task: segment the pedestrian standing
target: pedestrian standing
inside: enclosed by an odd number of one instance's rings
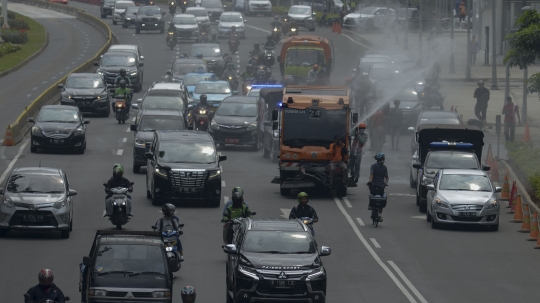
[[[459,24],[460,26],[462,22],[465,21],[466,15],[466,9],[465,2],[461,2],[460,6],[459,7]]]
[[[471,40],[470,43],[470,49],[469,49],[471,57],[472,63],[471,61],[472,66],[474,66],[476,61],[476,56],[479,49],[479,45],[475,35],[473,35]]]
[[[403,111],[400,107],[400,100],[395,99],[394,102],[394,109],[393,107],[389,114],[389,119],[391,138],[391,149],[399,150],[399,138],[401,133],[403,116]]]
[[[363,152],[363,148],[368,139],[368,134],[365,132],[366,126],[364,123],[360,123],[356,129],[354,135],[355,137],[351,145],[349,161],[349,167],[351,176],[354,180],[355,183],[357,183],[359,178],[360,170],[360,166],[362,158]]]
[[[514,103],[513,104],[511,96],[505,98],[505,104],[501,113],[504,114],[504,129],[505,139],[507,143],[514,141],[515,129],[515,123],[516,121],[515,116],[517,115],[518,122],[519,126],[521,123],[518,105]]]
[[[486,88],[484,86],[484,82],[485,81],[481,80],[477,83],[478,87],[474,92],[474,93],[473,97],[477,99],[477,102],[475,106],[475,114],[478,119],[484,123],[486,123],[486,115],[488,104],[488,103],[490,96],[490,91]]]

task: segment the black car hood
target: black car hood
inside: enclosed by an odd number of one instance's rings
[[[242,126],[247,127],[252,123],[256,121],[256,117],[249,117],[227,116],[221,116],[215,115],[214,117],[214,121],[219,124],[223,125],[232,126]]]
[[[65,198],[65,194],[57,194],[35,193],[11,193],[9,192],[5,194],[6,199],[10,199],[12,201],[17,203],[32,204],[37,205],[35,204],[53,203]]]
[[[167,288],[165,276],[157,275],[141,275],[130,277],[126,274],[113,274],[115,273],[104,276],[98,276],[94,279],[92,287],[97,287],[106,289],[109,288],[133,288],[156,289],[162,289]]]
[[[64,93],[66,94],[80,96],[88,96],[99,95],[105,92],[106,92],[106,88],[86,89],[66,88],[65,87]]]
[[[42,130],[47,132],[51,132],[66,133],[70,133],[81,125],[80,123],[68,123],[46,122],[37,122],[36,125],[37,126]]]
[[[210,13],[214,13],[218,12],[219,13],[223,13],[223,9],[221,8],[206,8],[207,12]]]
[[[162,15],[160,14],[146,14],[144,15],[139,15],[138,14],[137,19],[141,20],[139,19],[143,18],[158,18],[158,19],[162,17]]]
[[[319,267],[321,263],[317,253],[311,254],[276,254],[262,253],[242,252],[243,256],[252,263],[255,268],[262,269],[278,270],[285,269],[306,269]]]
[[[189,169],[194,170],[192,169],[198,170],[196,169],[204,170],[210,168],[217,168],[218,166],[216,162],[207,164],[201,163],[172,163],[160,162],[158,163],[161,167],[166,166],[171,167],[172,170],[178,170]]]
[[[136,138],[139,139],[143,139],[147,142],[149,142],[153,139],[154,133],[154,131],[138,131],[136,135]]]

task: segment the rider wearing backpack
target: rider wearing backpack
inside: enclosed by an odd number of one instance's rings
[[[160,233],[164,231],[179,231],[180,227],[179,218],[175,214],[176,207],[172,204],[168,203],[162,206],[162,212],[164,216],[157,221],[155,225],[158,229],[157,229]],[[178,236],[177,241],[177,248],[180,255],[180,262],[184,261],[182,245]]]

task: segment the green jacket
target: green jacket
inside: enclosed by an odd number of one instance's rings
[[[220,44],[220,41],[218,39],[214,40],[211,39],[207,42],[209,43]]]
[[[251,217],[251,212],[248,207],[248,206],[244,204],[239,208],[234,208],[233,204],[230,205],[230,206],[226,208],[225,213],[225,214],[222,221],[224,222],[240,218],[244,218]]]
[[[118,87],[115,91],[115,96],[126,96],[126,102],[132,101],[131,100],[131,90],[128,88],[127,87],[125,88]]]

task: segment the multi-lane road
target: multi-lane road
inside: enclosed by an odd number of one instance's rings
[[[377,228],[371,227],[367,205],[367,174],[374,155],[368,150],[363,158],[359,188],[350,188],[347,199],[321,195],[311,197],[310,203],[317,210],[320,220],[315,226],[318,244],[332,247],[332,255],[324,259],[328,275],[328,302],[504,302],[536,300],[535,286],[540,278],[539,251],[532,249],[532,243],[524,241],[526,235],[517,233],[518,225],[507,222],[510,218],[503,209],[499,233],[469,227],[432,230],[415,205],[414,189],[409,188],[410,145],[409,134],[403,134],[398,151],[385,150],[390,177],[389,202],[383,214],[384,222]],[[9,237],[0,239],[0,286],[1,302],[18,302],[25,291],[36,282],[39,269],[47,267],[54,271],[57,283],[67,295],[78,300],[78,265],[89,250],[96,230],[114,228],[109,221],[101,217],[104,206],[104,193],[101,184],[111,176],[113,163],[122,163],[126,168],[126,177],[135,183],[133,210],[135,217],[124,227],[129,230],[148,230],[160,215],[160,207],[152,206],[145,194],[145,174],[131,174],[133,135],[126,125],[118,125],[113,117],[105,118],[87,116],[91,123],[88,128],[88,147],[84,155],[44,153],[32,155],[26,142],[14,147],[0,149],[0,181],[4,182],[5,171],[14,167],[39,165],[63,168],[69,177],[72,189],[76,189],[74,228],[69,239],[61,239],[57,233],[10,233]],[[225,302],[225,256],[221,248],[221,209],[210,209],[189,205],[178,207],[178,214],[185,226],[182,238],[186,260],[176,278],[174,302],[180,302],[179,291],[186,283],[197,288],[199,302]],[[219,151],[229,159],[223,163],[223,194],[228,197],[233,186],[242,186],[251,209],[258,212],[257,217],[280,217],[296,204],[296,199],[280,197],[278,185],[269,183],[277,172],[277,165],[262,157],[262,152],[251,152],[248,147],[226,147]],[[150,33],[135,35],[134,30],[110,25],[122,44],[139,44],[145,57],[145,89],[154,81],[162,81],[174,58],[180,53],[188,52],[190,43],[182,43],[174,50],[169,50],[165,43],[165,35]],[[329,28],[317,28],[316,34],[332,39],[338,56],[332,78],[333,84],[341,84],[350,73],[351,66],[365,49],[349,36],[333,34]],[[247,40],[242,40],[237,62],[243,70],[253,44],[265,41],[271,17],[248,17]],[[79,7],[98,17],[98,7],[72,2],[72,6]],[[20,85],[21,79],[11,79],[8,86]],[[36,76],[46,72],[45,67],[35,69]],[[68,61],[60,61],[58,68],[72,64]],[[25,87],[20,94],[31,93],[32,88]],[[221,43],[226,49],[226,40]]]

